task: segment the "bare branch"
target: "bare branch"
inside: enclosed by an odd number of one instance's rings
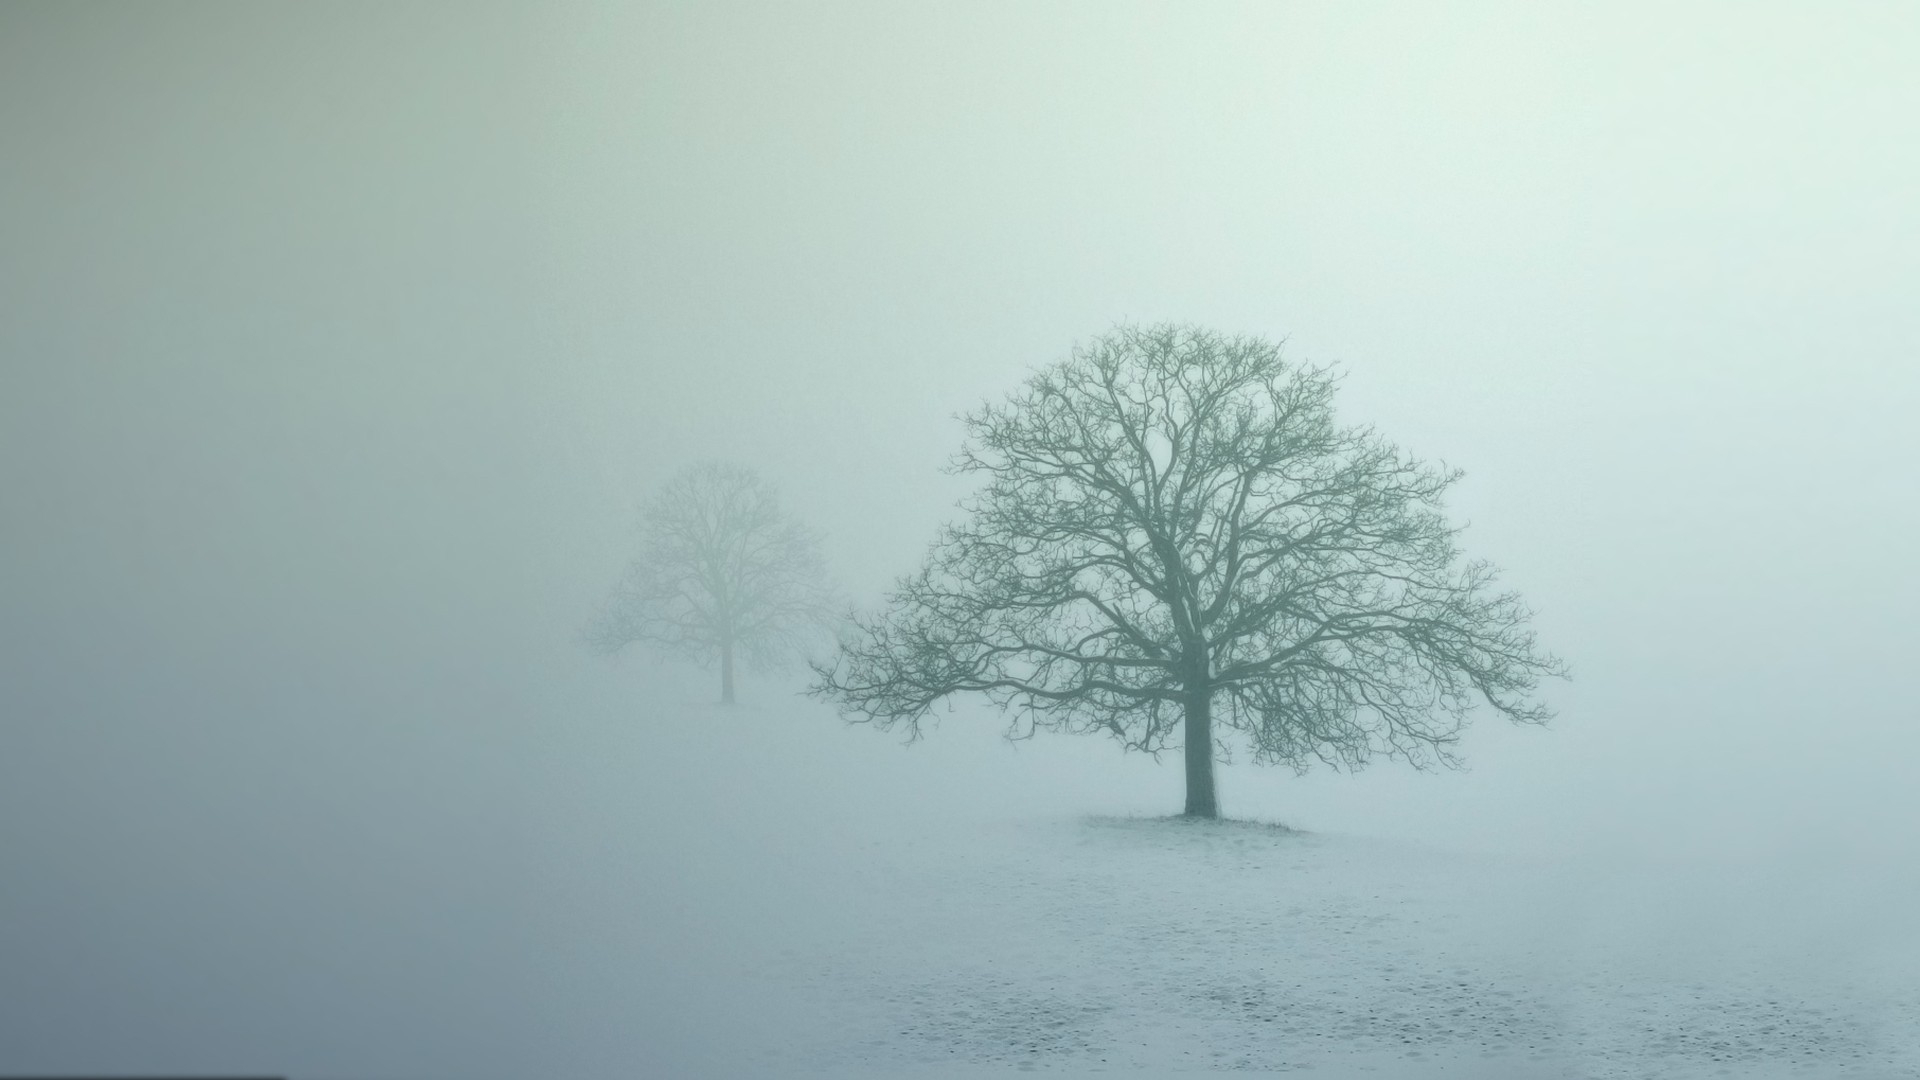
[[[1185,326],[1121,327],[1035,374],[1020,391],[965,418],[969,437],[953,468],[982,478],[982,490],[962,504],[967,520],[943,531],[918,572],[898,582],[882,613],[857,620],[843,636],[837,660],[817,667],[816,693],[837,701],[851,718],[917,733],[935,704],[958,693],[978,693],[1012,711],[1009,733],[1022,738],[1042,729],[1103,733],[1149,753],[1167,747],[1186,710],[1189,739],[1215,723],[1245,740],[1256,760],[1304,769],[1315,761],[1353,769],[1380,754],[1423,766],[1450,765],[1469,710],[1478,702],[1517,722],[1542,723],[1551,713],[1533,697],[1542,678],[1565,675],[1564,664],[1538,649],[1518,596],[1495,590],[1492,568],[1462,559],[1442,499],[1460,473],[1415,461],[1368,428],[1339,426],[1331,410],[1338,379],[1326,369],[1286,363],[1277,344]]]
[[[823,634],[835,618],[835,603],[814,534],[783,515],[773,488],[748,469],[724,464],[701,464],[678,474],[644,506],[641,549],[605,606],[582,632],[587,645],[610,655],[638,642],[708,663],[718,659],[729,672],[734,655],[751,667],[777,667]],[[722,694],[731,699],[730,683]]]

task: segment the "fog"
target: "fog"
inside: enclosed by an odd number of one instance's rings
[[[1386,761],[1356,775],[1224,767],[1222,809],[1352,847],[1387,880],[1436,858],[1488,866],[1498,909],[1462,902],[1516,938],[1756,956],[1787,987],[1913,969],[1920,929],[1905,903],[1920,867],[1920,718],[1912,696],[1920,444],[1920,142],[1919,15],[1889,7],[1412,5],[86,6],[8,4],[0,20],[0,1073],[258,1071],[299,1076],[772,1075],[902,1067],[809,978],[893,939],[939,985],[941,935],[1020,942],[1022,908],[953,901],[971,860],[1065,845],[1103,866],[1089,816],[1175,813],[1180,768],[1065,735],[1012,746],[990,708],[963,700],[921,744],[842,722],[793,669],[747,679],[739,709],[715,708],[713,673],[634,649],[609,661],[581,647],[578,633],[632,555],[637,501],[689,462],[722,458],[758,469],[816,529],[841,589],[867,606],[916,561],[970,484],[941,470],[963,438],[956,418],[1119,322],[1171,319],[1287,340],[1288,355],[1344,370],[1340,415],[1468,473],[1449,501],[1469,551],[1502,567],[1575,677],[1545,691],[1560,716],[1544,729],[1480,720],[1464,742],[1468,771],[1420,774]],[[996,1071],[989,1035],[948,1036],[940,1060]],[[1095,1035],[1040,1064],[1097,1066]],[[733,1056],[742,1042],[796,1047],[781,1060]],[[1122,839],[1118,859],[1187,859]],[[1871,1076],[1920,1067],[1911,1046]],[[1575,1053],[1567,1075],[1616,1075]]]

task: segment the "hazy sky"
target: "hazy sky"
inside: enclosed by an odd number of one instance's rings
[[[849,586],[868,597],[912,561],[959,489],[936,473],[960,434],[950,418],[1117,320],[1173,318],[1289,338],[1295,355],[1345,367],[1344,414],[1469,472],[1455,499],[1472,551],[1495,560],[1538,609],[1544,639],[1576,666],[1561,734],[1521,733],[1533,787],[1512,818],[1584,794],[1578,816],[1637,818],[1656,830],[1851,829],[1880,792],[1900,791],[1903,751],[1920,748],[1920,716],[1897,675],[1914,648],[1916,488],[1907,471],[1920,446],[1914,290],[1920,279],[1920,144],[1908,136],[1920,89],[1909,68],[1920,20],[1887,7],[1266,5],[784,9],[628,9],[580,15],[549,41],[540,212],[560,357],[548,387],[565,405],[577,514],[605,513],[596,527],[563,530],[582,564],[611,561],[623,499],[692,454],[726,454],[761,465],[827,530]]]
[[[1920,714],[1913,700],[1920,439],[1919,13],[1897,5],[1184,4],[728,5],[0,6],[0,884],[0,1044],[35,1048],[25,1067],[60,1066],[78,1016],[147,1017],[128,1047],[215,1030],[165,987],[211,948],[195,1000],[232,1002],[270,983],[252,1059],[355,1063],[292,1017],[322,1001],[399,1073],[496,1070],[528,1044],[472,1017],[524,1015],[511,977],[537,945],[525,866],[551,854],[533,822],[566,776],[568,709],[654,686],[644,661],[607,665],[580,654],[572,634],[621,569],[644,492],[689,461],[722,456],[762,469],[816,528],[848,592],[866,603],[913,563],[965,487],[941,473],[966,411],[1119,320],[1175,319],[1287,338],[1292,355],[1344,368],[1343,415],[1468,472],[1454,499],[1470,551],[1499,563],[1536,608],[1543,641],[1574,665],[1553,730],[1475,729],[1467,776],[1409,777],[1387,765],[1357,779],[1228,772],[1225,808],[1469,846],[1660,845],[1677,852],[1915,843]],[[1136,775],[1097,745],[1075,760],[1083,790],[1121,790]],[[384,1011],[348,992],[373,972],[412,1006]]]

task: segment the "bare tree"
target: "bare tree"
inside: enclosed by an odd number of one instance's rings
[[[690,467],[668,482],[644,507],[642,548],[607,604],[584,632],[589,645],[610,654],[639,641],[707,663],[719,660],[722,703],[734,704],[736,661],[762,668],[776,666],[800,650],[828,624],[833,599],[814,534],[782,513],[774,488],[747,468],[711,463]]]
[[[1440,500],[1459,473],[1418,463],[1367,428],[1338,426],[1331,407],[1337,382],[1326,369],[1287,364],[1275,344],[1186,326],[1117,329],[1033,376],[1019,393],[964,418],[970,436],[953,469],[985,478],[984,489],[962,504],[969,518],[942,531],[919,572],[898,581],[882,613],[857,619],[832,664],[816,665],[815,693],[838,702],[850,718],[917,736],[934,703],[963,692],[980,693],[1009,711],[1009,737],[1026,738],[1043,729],[1104,734],[1147,754],[1184,747],[1187,816],[1216,817],[1216,729],[1234,733],[1260,763],[1357,768],[1376,755],[1399,757],[1420,768],[1459,764],[1453,749],[1476,700],[1519,723],[1544,723],[1550,711],[1531,697],[1541,676],[1565,674],[1561,662],[1538,650],[1519,596],[1493,590],[1494,569],[1462,558]]]

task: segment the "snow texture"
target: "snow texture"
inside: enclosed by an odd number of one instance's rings
[[[881,748],[806,761],[801,734],[771,735],[783,721],[770,714],[718,715],[699,737],[703,750],[761,757],[724,801],[653,819],[652,841],[680,847],[631,853],[654,907],[602,911],[613,933],[653,943],[647,957],[600,956],[614,979],[648,977],[674,988],[637,1008],[662,1027],[642,1046],[608,1051],[609,1070],[678,1041],[713,1075],[974,1076],[1017,1070],[1138,1075],[1201,1069],[1339,1077],[1920,1077],[1920,950],[1904,866],[1715,864],[1459,854],[1397,841],[1299,831],[1261,823],[1029,811],[1008,789],[977,789],[1001,814],[955,814],[956,795],[929,787],[937,773],[976,768],[844,729],[824,736],[829,746]],[[646,799],[687,791],[663,771]],[[764,790],[781,759],[793,768],[782,790]],[[613,868],[627,855],[604,847],[593,856]]]
[[[1512,865],[1245,823],[1204,824],[1171,819],[1098,819],[994,830],[964,855],[948,847],[922,860],[896,850],[848,891],[898,899],[871,912],[859,938],[793,956],[763,973],[840,1018],[809,1042],[771,1054],[774,1061],[819,1072],[909,1072],[951,1062],[974,1066],[1142,1072],[1203,1068],[1272,1072],[1333,1068],[1374,1075],[1512,1075],[1570,1077],[1920,1075],[1920,973],[1859,965],[1850,974],[1797,964],[1779,949],[1649,940],[1591,910],[1545,928],[1527,910],[1564,881],[1564,867]]]

